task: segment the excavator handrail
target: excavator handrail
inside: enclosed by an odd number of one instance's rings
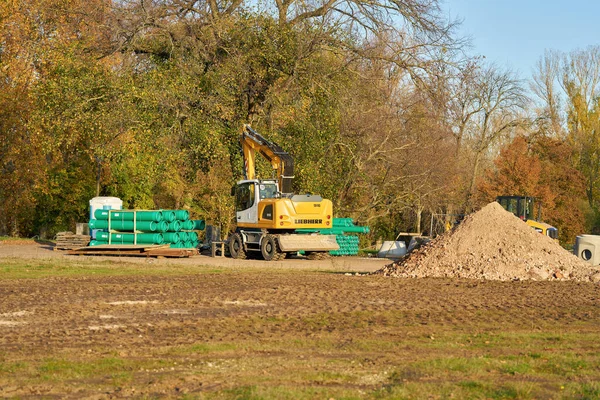
[[[273,167],[277,172],[277,180],[279,185],[279,189],[283,194],[292,193],[292,180],[294,177],[294,164],[292,156],[275,143],[268,140],[254,130],[247,124],[245,124],[241,139],[244,161],[244,170],[245,178],[249,180],[256,179],[255,152],[257,151],[270,162]]]

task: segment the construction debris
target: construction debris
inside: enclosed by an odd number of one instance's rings
[[[83,235],[75,234],[69,231],[57,233],[55,238],[56,242],[55,250],[68,250],[80,248],[88,245],[91,239],[90,235]]]
[[[508,281],[515,280],[567,280],[590,281],[599,271],[561,247],[558,242],[537,232],[511,213],[507,212],[498,203],[492,202],[477,212],[468,216],[453,230],[448,232],[409,254],[406,258],[382,268],[374,273],[388,276],[417,278],[426,277],[461,278]]]

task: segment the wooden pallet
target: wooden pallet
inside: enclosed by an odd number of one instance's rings
[[[88,245],[91,239],[90,235],[80,235],[72,233],[73,232],[66,232],[61,232],[57,233],[56,238],[56,244],[54,248],[56,250],[70,250],[80,248]]]
[[[89,246],[83,247],[68,251],[67,254],[72,255],[101,256],[126,256],[149,257],[165,257],[184,258],[199,254],[198,253],[197,249],[186,249],[172,248],[168,245],[109,245]]]

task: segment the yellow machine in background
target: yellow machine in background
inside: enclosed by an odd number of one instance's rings
[[[524,196],[500,196],[495,199],[504,209],[512,213],[521,219],[537,231],[553,239],[558,240],[558,231],[555,227],[540,221],[541,215],[541,204],[537,203],[537,214],[535,209],[536,203],[536,198]]]
[[[265,139],[248,125],[245,125],[241,138],[241,146],[243,151],[245,180],[239,181],[232,189],[232,195],[235,196],[237,230],[228,238],[230,255],[234,258],[242,259],[250,255],[259,255],[266,260],[277,260],[285,258],[287,254],[303,250],[311,258],[320,258],[327,255],[329,251],[340,249],[333,235],[305,234],[296,234],[296,228],[331,228],[333,216],[332,202],[317,195],[296,195],[291,192],[294,167],[293,158],[278,145]],[[257,152],[267,159],[273,167],[276,178],[267,180],[257,179],[256,172],[256,156]]]

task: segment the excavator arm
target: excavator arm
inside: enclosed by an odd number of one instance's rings
[[[293,159],[290,154],[286,152],[277,144],[269,141],[251,128],[250,125],[244,125],[244,129],[241,138],[241,145],[243,152],[245,178],[249,180],[256,179],[256,152],[258,152],[270,162],[277,175],[277,179],[281,193],[287,194],[292,193],[292,180],[294,176],[294,164]]]

